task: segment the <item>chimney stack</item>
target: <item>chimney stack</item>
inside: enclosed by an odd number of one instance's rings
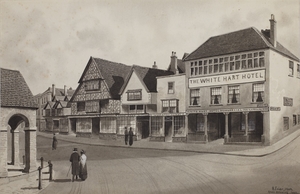
[[[50,86],[48,90],[49,90],[47,93],[47,100],[48,102],[52,100],[51,96],[52,98],[52,90]]]
[[[170,66],[170,71],[171,71],[175,74],[179,74],[178,68],[177,65],[177,59],[176,52],[172,51],[171,59]]]
[[[271,15],[271,19],[269,20],[270,22],[270,40],[273,46],[276,47],[277,39],[277,31],[275,17],[272,13]]]
[[[67,91],[67,87],[68,86],[64,85],[64,95],[67,96],[68,95]]]
[[[52,84],[52,97],[56,96],[55,95],[55,84]]]
[[[158,68],[156,64],[156,61],[154,61],[154,63],[152,67],[152,68],[157,69]]]

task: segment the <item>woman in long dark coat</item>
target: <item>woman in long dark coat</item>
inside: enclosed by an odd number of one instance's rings
[[[57,140],[56,135],[55,137],[55,132],[53,135],[52,149],[52,150],[56,150],[58,141]]]
[[[87,162],[86,164],[87,158],[85,154],[85,151],[83,150],[81,151],[80,164],[80,169],[79,176],[83,182],[87,177]]]
[[[131,127],[130,126],[129,137],[129,145],[131,146],[133,143],[133,132]]]
[[[127,145],[128,139],[128,131],[126,126],[125,128],[124,134],[125,136],[125,145]]]

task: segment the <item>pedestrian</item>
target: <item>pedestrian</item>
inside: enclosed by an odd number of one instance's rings
[[[133,143],[133,132],[131,127],[130,126],[129,137],[129,145],[131,146]]]
[[[85,155],[85,151],[83,150],[81,151],[80,164],[80,171],[79,176],[83,182],[87,177],[87,165],[86,160],[87,162],[87,156]]]
[[[124,131],[125,139],[125,145],[127,145],[128,139],[128,131],[126,126],[125,129],[125,133]]]
[[[72,168],[72,182],[74,182],[74,181],[75,176],[77,181],[79,173],[79,168],[80,156],[77,151],[77,148],[75,148],[74,147],[73,152],[70,157],[70,160]]]
[[[58,142],[56,137],[54,132],[53,136],[52,149],[52,150],[56,150]]]

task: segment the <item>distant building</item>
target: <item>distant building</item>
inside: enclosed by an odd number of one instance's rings
[[[17,168],[23,169],[24,172],[28,172],[32,170],[36,170],[36,113],[37,105],[30,90],[23,77],[19,71],[0,68],[1,74],[1,107],[0,111],[1,119],[0,142],[0,177],[6,177],[10,168],[16,169]],[[25,147],[25,166],[20,161],[19,153],[20,149]],[[22,141],[20,137],[18,127],[23,123],[25,123],[24,135]],[[20,145],[20,141],[24,143],[24,145]]]
[[[70,108],[67,107],[67,103],[71,98],[74,92],[75,91],[71,88],[68,89],[66,85],[62,88],[56,88],[54,83],[51,88],[50,86],[46,91],[41,94],[34,96],[36,101],[39,105],[37,112],[37,122],[38,130],[42,131],[57,132],[68,132],[68,120],[66,116],[70,114]]]
[[[272,144],[293,131],[300,122],[300,70],[299,59],[277,41],[276,22],[272,14],[270,21],[270,30],[265,30],[259,31],[253,27],[213,37],[210,38],[184,59],[186,65],[187,85],[187,94],[188,98],[186,103],[189,123],[189,130],[187,136],[187,141],[210,141],[224,137],[225,143],[246,142],[260,142],[266,145]]]

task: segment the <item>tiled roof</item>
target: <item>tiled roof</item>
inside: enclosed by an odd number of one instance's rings
[[[25,80],[19,71],[0,68],[1,72],[1,107],[19,107],[34,108],[38,108],[37,104],[34,100],[32,93],[29,88]]]
[[[143,81],[149,92],[157,92],[157,87],[156,89],[157,83],[156,77],[161,76],[171,75],[175,74],[173,72],[159,69],[143,67],[135,65],[133,65],[132,68],[142,80],[140,81]]]
[[[111,96],[114,98],[118,98],[119,96],[119,92],[125,81],[126,77],[130,71],[131,67],[124,64],[113,62],[98,58],[93,58],[94,61],[97,65],[103,78],[108,86],[110,91]]]
[[[228,54],[254,50],[270,48],[291,58],[295,60],[299,61],[299,59],[285,48],[281,44],[277,42],[277,46],[275,47],[270,43],[269,38],[252,26],[251,28],[241,30],[213,37],[210,38],[194,51],[184,59],[186,61],[191,60]]]

